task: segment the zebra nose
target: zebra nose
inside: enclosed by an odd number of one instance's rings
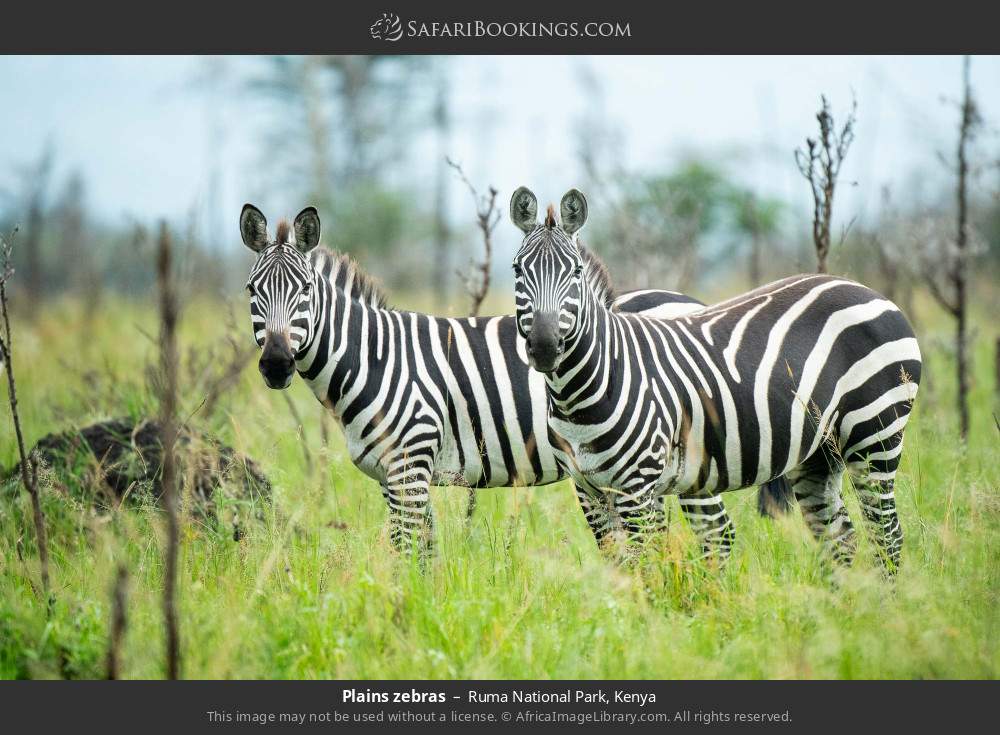
[[[537,370],[544,372],[549,372],[554,369],[556,361],[563,351],[564,345],[564,340],[559,332],[557,314],[538,314],[535,318],[526,344],[529,364]]]
[[[529,339],[527,343],[527,353],[533,356],[537,353],[544,352],[546,348],[537,346],[535,341]],[[559,337],[556,343],[555,349],[557,354],[561,354],[565,349],[565,338]]]
[[[279,389],[289,387],[294,373],[295,365],[294,356],[287,340],[278,338],[268,338],[265,342],[264,349],[259,362],[259,369],[268,387]]]

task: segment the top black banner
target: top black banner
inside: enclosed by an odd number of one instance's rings
[[[84,3],[67,6],[44,2],[10,4],[5,10],[5,32],[0,43],[3,53],[220,53],[505,54],[832,53],[986,53],[1000,49],[1000,39],[986,2],[965,7],[955,2],[923,14],[916,4],[839,3],[835,5],[765,2],[731,2],[489,3],[383,0],[372,3],[314,2],[264,2],[244,0],[239,3],[142,3],[121,11]]]

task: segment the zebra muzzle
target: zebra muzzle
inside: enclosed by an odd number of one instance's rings
[[[527,345],[526,349],[530,366],[537,371],[545,373],[553,371],[557,367],[559,359],[563,354],[565,342],[560,333],[558,318],[558,314],[547,314],[537,313],[533,316],[531,331],[527,338]]]
[[[295,370],[295,362],[293,353],[287,337],[268,332],[258,367],[268,387],[274,389],[283,389],[290,386]]]

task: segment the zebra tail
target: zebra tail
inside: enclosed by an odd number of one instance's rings
[[[758,510],[761,516],[776,518],[786,513],[791,509],[793,496],[791,485],[785,477],[781,476],[768,481],[760,486],[758,496]]]

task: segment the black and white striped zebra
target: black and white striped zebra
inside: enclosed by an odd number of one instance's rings
[[[856,537],[840,493],[845,468],[856,478],[863,510],[889,569],[897,567],[903,538],[892,493],[905,427],[921,376],[920,352],[912,329],[896,306],[865,286],[829,275],[805,275],[786,278],[730,300],[672,318],[660,319],[618,312],[592,283],[580,277],[583,253],[576,236],[588,216],[583,194],[571,189],[560,202],[561,227],[551,206],[544,223],[538,225],[535,195],[522,187],[511,198],[511,219],[526,235],[514,261],[516,317],[533,368],[544,373],[550,400],[549,424],[558,459],[597,505],[605,488],[613,490],[630,539],[657,529],[657,501],[665,494],[678,494],[682,511],[701,538],[705,554],[728,555],[735,535],[720,494],[786,475],[811,530],[844,562],[853,558]]]
[[[547,440],[545,383],[541,376],[528,370],[525,343],[518,335],[513,317],[443,318],[390,309],[373,281],[348,257],[319,247],[320,219],[314,207],[303,210],[291,224],[281,221],[272,240],[263,213],[247,204],[240,215],[240,231],[245,244],[259,254],[247,281],[254,337],[263,350],[258,366],[269,388],[288,388],[296,370],[341,423],[351,458],[357,467],[380,483],[390,510],[390,536],[397,546],[430,541],[432,522],[428,491],[429,484],[480,487],[547,484],[565,476]],[[701,303],[678,293],[645,291],[632,299],[650,314],[700,309]],[[603,266],[595,259],[587,259],[582,267],[589,278],[604,280]],[[597,538],[604,536],[613,518],[588,519]]]

